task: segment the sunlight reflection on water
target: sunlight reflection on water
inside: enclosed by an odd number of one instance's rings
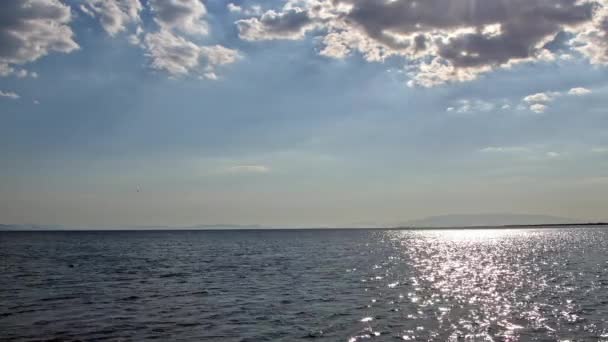
[[[406,310],[410,312],[404,319],[414,321],[410,326],[419,325],[422,329],[404,329],[403,340],[427,339],[455,341],[513,341],[543,336],[549,340],[557,340],[559,336],[570,335],[585,340],[585,334],[605,333],[607,325],[588,324],[581,314],[585,305],[590,312],[596,309],[588,307],[597,305],[584,295],[598,286],[597,279],[580,280],[572,248],[581,242],[570,233],[556,230],[550,235],[548,231],[520,230],[476,230],[400,231],[387,231],[385,238],[395,244],[400,254],[399,259],[409,264],[414,270],[406,279],[397,279],[404,285],[409,285],[409,291],[405,294]],[[388,288],[396,288],[395,275],[385,269],[383,276],[389,276]],[[605,271],[604,260],[594,264],[601,267],[596,273]],[[581,252],[574,250],[575,257]]]
[[[427,230],[413,231],[414,234],[427,239],[435,239],[446,242],[453,241],[463,242],[468,241],[477,241],[498,240],[510,237],[522,236],[522,234],[529,234],[531,231],[524,231],[520,229],[442,229],[440,230]],[[401,231],[401,236],[406,236],[410,233],[406,231]]]

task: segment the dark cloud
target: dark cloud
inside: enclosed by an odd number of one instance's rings
[[[587,22],[592,18],[592,4],[588,3],[578,4],[571,0],[567,0],[557,4],[544,1],[538,2],[528,1],[524,4],[519,4],[515,1],[507,2],[515,7],[505,9],[510,16],[491,16],[488,10],[481,11],[489,15],[476,17],[471,24],[476,24],[476,32],[461,35],[448,39],[447,43],[439,43],[439,55],[452,63],[455,67],[474,67],[482,65],[503,65],[514,59],[524,59],[534,57],[544,48],[544,42],[563,32],[564,26],[575,25]],[[479,25],[492,25],[493,20],[499,20],[500,32],[483,32],[484,27]]]
[[[284,32],[293,33],[298,32],[305,26],[312,22],[307,12],[301,11],[292,10],[279,15],[266,15],[262,16],[260,21],[264,25],[269,27],[272,31],[277,32]]]
[[[414,45],[416,50],[418,51],[425,50],[427,47],[427,37],[423,34],[418,34],[414,39]]]
[[[471,80],[478,74],[498,67],[520,62],[556,58],[556,52],[571,42],[565,38],[588,37],[582,40],[581,46],[595,42],[595,47],[588,46],[580,51],[597,61],[598,50],[605,53],[604,47],[598,48],[597,43],[606,36],[608,21],[606,13],[607,0],[423,0],[396,0],[390,1],[364,0],[288,0],[280,12],[269,11],[258,18],[245,19],[237,22],[242,38],[250,40],[277,39],[299,39],[314,26],[325,29],[321,54],[341,59],[353,51],[359,51],[368,61],[380,61],[389,56],[400,55],[414,62],[419,59],[420,73],[425,80],[423,85],[431,85],[451,80]],[[440,71],[443,75],[431,75]]]
[[[362,27],[369,36],[382,43],[392,46],[392,40],[386,35],[387,31],[405,35],[443,30],[445,38],[438,41],[439,55],[457,67],[473,67],[483,65],[499,65],[507,63],[513,59],[523,59],[535,56],[539,51],[539,44],[549,37],[559,34],[565,26],[576,25],[590,21],[593,16],[593,10],[596,5],[590,2],[582,3],[576,0],[512,0],[508,1],[486,0],[441,0],[381,2],[377,1],[354,1],[342,0],[355,6],[348,14],[348,18]],[[475,32],[459,34],[449,38],[450,30],[471,29]],[[485,28],[494,25],[501,30],[497,32],[484,32]]]

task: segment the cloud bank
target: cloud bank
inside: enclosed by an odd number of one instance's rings
[[[321,38],[320,55],[340,59],[357,52],[370,62],[380,62],[389,57],[402,57],[409,67],[411,79],[410,84],[428,87],[448,82],[473,80],[483,73],[500,68],[507,68],[517,63],[552,60],[573,53],[583,54],[592,63],[608,63],[608,0],[426,0],[393,0],[389,1],[367,0],[288,0],[280,10],[270,10],[257,17],[239,20],[236,24],[241,38],[252,41],[282,39],[301,39],[313,31]]]
[[[242,18],[234,22],[240,39],[255,42],[269,40],[299,40],[314,36],[319,55],[342,60],[356,53],[369,62],[382,62],[392,57],[403,62],[411,86],[431,87],[447,83],[471,81],[488,72],[522,63],[551,61],[581,56],[593,64],[608,64],[608,0],[315,0],[286,0],[280,7],[262,11],[258,5],[245,8],[233,3],[226,3],[227,12]],[[191,75],[215,79],[217,68],[238,60],[239,52],[226,46],[202,44],[202,40],[211,35],[207,8],[202,0],[84,0],[76,2],[63,2],[59,0],[0,0],[0,76],[37,77],[21,67],[52,52],[69,53],[79,48],[70,25],[73,11],[95,18],[109,36],[127,35],[129,41],[145,50],[150,66],[173,77]]]
[[[52,52],[69,53],[79,48],[71,28],[72,11],[76,10],[97,20],[105,32],[111,37],[115,37],[122,33],[128,34],[129,41],[143,48],[150,61],[151,68],[165,72],[172,77],[191,75],[217,80],[216,70],[219,66],[232,63],[238,59],[239,52],[220,45],[204,45],[197,43],[195,39],[210,34],[206,20],[207,11],[203,2],[196,0],[151,0],[144,2],[137,0],[86,0],[76,4],[72,8],[58,0],[2,0],[0,4],[0,76],[37,77],[36,73],[22,69],[18,66],[32,62]],[[158,30],[145,31],[142,18],[141,14],[144,10],[145,3]]]

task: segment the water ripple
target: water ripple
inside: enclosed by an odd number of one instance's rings
[[[608,341],[608,228],[568,229],[400,231],[156,232],[80,232],[0,233],[0,284],[0,340],[127,340],[293,341],[300,340],[339,341]]]

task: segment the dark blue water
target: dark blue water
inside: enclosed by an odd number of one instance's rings
[[[153,339],[168,341],[394,341],[398,340],[443,341],[608,341],[608,228],[588,228],[505,230],[399,231],[235,231],[213,232],[188,231],[126,232],[0,232],[0,341],[58,340],[111,340],[134,341]]]

